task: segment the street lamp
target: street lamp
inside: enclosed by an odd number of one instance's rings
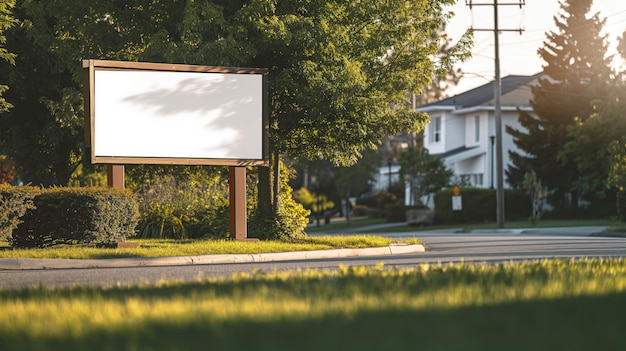
[[[392,158],[388,158],[388,192],[391,193],[391,174]]]
[[[493,134],[491,137],[490,135],[491,147],[491,168],[490,177],[491,189],[495,188],[494,187],[494,149],[495,137]]]

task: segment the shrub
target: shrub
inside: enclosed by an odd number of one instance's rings
[[[282,240],[287,241],[297,239],[306,236],[305,229],[308,223],[308,218],[310,211],[305,209],[302,205],[294,201],[291,197],[291,193],[279,196],[279,203],[277,208],[277,212],[272,219],[268,219],[262,220],[258,219],[253,219],[250,227],[250,236],[270,240]]]
[[[44,190],[34,198],[34,208],[28,209],[23,217],[23,223],[19,224],[13,232],[9,241],[11,246],[21,248],[46,247],[61,244],[108,244],[123,241],[128,237],[134,235],[138,219],[138,206],[136,198],[130,191],[110,188],[55,188]]]
[[[618,191],[616,194],[616,204],[618,217],[620,221],[625,222],[626,222],[626,191]]]
[[[377,208],[367,208],[366,212],[366,216],[369,218],[374,219],[378,219],[383,217],[383,215],[382,210],[381,210]]]
[[[142,189],[140,207],[141,218],[138,230],[138,237],[145,238],[170,238],[174,239],[210,237],[217,238],[227,238],[229,229],[228,201],[227,197],[228,191],[226,183],[222,182],[219,174],[201,177],[182,177],[178,182],[173,175],[160,176],[149,181]]]
[[[292,240],[306,236],[305,229],[309,221],[310,211],[306,209],[299,203],[294,200],[293,195],[293,189],[288,185],[289,177],[289,169],[285,166],[281,164],[280,192],[278,198],[277,210],[273,217],[269,219],[261,219],[258,215],[258,208],[256,203],[249,204],[252,209],[251,213],[256,213],[249,222],[248,229],[249,236],[269,240]]]
[[[410,207],[400,204],[389,204],[384,207],[385,218],[386,222],[402,222],[406,221],[406,210]]]
[[[403,222],[407,221],[407,215],[406,217],[407,210],[418,209],[425,209],[424,205],[416,206],[407,206],[403,204],[387,204],[384,210],[386,222]]]
[[[367,206],[363,205],[355,205],[352,207],[352,211],[351,215],[354,217],[366,216],[367,214],[367,210],[368,210]]]
[[[22,222],[21,217],[25,214],[27,210],[34,208],[33,199],[40,191],[40,189],[36,187],[24,186],[13,186],[5,184],[0,184],[0,240],[9,240],[10,237],[13,230]]]
[[[435,196],[435,221],[438,223],[451,223],[492,222],[496,220],[496,191],[492,189],[468,188],[461,188],[462,204],[462,211],[452,211],[452,199],[453,193],[452,189],[446,189],[438,192]],[[515,190],[505,190],[504,194],[505,200],[505,219],[514,220],[526,219],[530,216],[531,208],[530,198],[523,192]]]

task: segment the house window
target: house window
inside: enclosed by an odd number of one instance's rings
[[[432,117],[430,124],[429,142],[432,143],[437,143],[441,141],[441,117]]]
[[[462,183],[463,183],[469,186],[479,187],[483,186],[483,181],[484,181],[482,173],[476,173],[474,174],[464,174],[460,176]]]
[[[480,116],[476,115],[475,118],[475,142],[479,142],[480,140]]]

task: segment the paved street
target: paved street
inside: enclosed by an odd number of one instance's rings
[[[557,258],[604,257],[626,257],[626,238],[589,236],[601,231],[603,227],[586,227],[582,228],[540,229],[500,231],[487,231],[467,233],[456,233],[449,230],[443,231],[381,234],[395,237],[417,236],[425,242],[427,251],[420,253],[378,256],[292,260],[273,262],[206,264],[196,264],[171,266],[112,268],[61,269],[41,270],[8,270],[0,271],[0,288],[17,288],[42,285],[56,287],[88,284],[98,286],[137,284],[149,282],[153,283],[163,279],[170,279],[184,281],[194,281],[207,277],[228,277],[243,272],[250,273],[254,270],[266,272],[277,270],[316,269],[337,269],[339,265],[372,266],[382,262],[388,267],[411,267],[426,263],[468,262],[489,263]]]

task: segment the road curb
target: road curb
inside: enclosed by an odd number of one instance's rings
[[[383,256],[425,252],[425,247],[421,245],[400,245],[382,247],[354,249],[340,249],[270,253],[250,254],[226,254],[144,258],[126,258],[91,260],[69,259],[46,259],[24,258],[0,258],[0,270],[29,270],[54,269],[115,268],[145,266],[201,265],[212,264],[243,263],[286,261],[316,259],[343,258],[369,256]]]

